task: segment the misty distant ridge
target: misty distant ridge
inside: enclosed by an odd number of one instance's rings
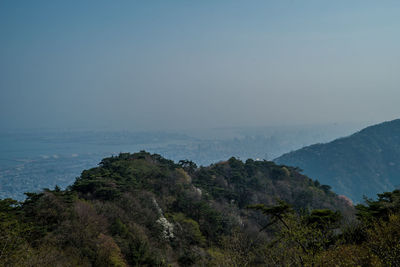
[[[358,202],[362,200],[364,196],[372,198],[379,192],[390,191],[400,186],[400,119],[395,119],[365,128],[347,137],[339,138],[329,143],[312,145],[283,155],[275,159],[276,163],[300,167],[306,175],[318,180],[322,183],[331,185],[333,189],[336,193],[343,194],[349,197],[354,201]]]

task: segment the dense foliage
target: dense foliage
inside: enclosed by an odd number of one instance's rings
[[[400,129],[400,121],[399,119],[369,127],[348,137],[338,139],[326,144],[318,144],[306,147],[283,155],[274,161],[292,166],[297,166],[304,170],[305,174],[311,177],[317,177],[321,182],[326,183],[332,186],[333,190],[339,194],[343,194],[357,202],[362,201],[364,195],[369,197],[373,197],[378,193],[395,189],[398,185],[398,175],[400,171]]]
[[[272,162],[248,160],[244,162],[234,158],[206,167],[198,167],[193,162],[186,160],[176,163],[158,155],[142,152],[133,154],[124,153],[117,156],[103,159],[98,167],[83,171],[81,176],[66,190],[46,189],[39,193],[28,193],[25,201],[21,203],[8,199],[0,200],[0,266],[187,266],[196,265],[213,266],[284,265],[288,259],[301,259],[304,265],[315,261],[335,244],[338,237],[337,229],[342,217],[349,218],[353,211],[353,207],[333,193],[330,188],[299,174],[295,168],[276,165]],[[286,246],[290,247],[284,253],[306,253],[283,259],[279,251]],[[295,244],[305,245],[305,250],[299,250]],[[315,241],[306,241],[311,235]],[[278,208],[269,208],[277,204]]]

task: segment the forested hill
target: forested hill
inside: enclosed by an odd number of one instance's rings
[[[279,199],[286,201],[303,214],[312,209],[327,208],[340,211],[346,218],[353,213],[353,207],[330,190],[329,186],[321,185],[298,172],[295,168],[277,165],[272,162],[248,160],[244,162],[234,158],[206,167],[197,167],[192,161],[181,161],[177,164],[158,155],[142,152],[133,154],[125,153],[118,156],[103,159],[98,167],[83,171],[81,176],[67,190],[47,189],[40,193],[29,193],[27,198],[22,204],[9,199],[0,201],[0,246],[3,262],[8,266],[157,266],[219,265],[229,259],[242,266],[241,261],[262,263],[262,249],[270,240],[270,232],[260,232],[261,227],[267,224],[267,218],[248,206],[254,204],[272,204],[281,203]],[[289,211],[289,206],[282,204],[284,210]]]
[[[318,144],[306,147],[296,151],[285,154],[274,161],[280,164],[285,164],[303,169],[305,174],[324,183],[331,185],[334,191],[340,194],[343,194],[355,201],[361,201],[364,195],[369,197],[373,197],[379,192],[388,191],[392,190],[400,185],[400,119],[395,120],[368,127],[348,137],[338,139],[326,144]]]

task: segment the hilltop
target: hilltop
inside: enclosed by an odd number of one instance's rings
[[[143,152],[132,154],[126,153],[103,159],[97,167],[84,171],[74,183],[64,191],[57,187],[53,190],[47,189],[39,193],[28,193],[25,201],[21,203],[8,199],[0,201],[0,227],[5,241],[2,251],[6,256],[7,264],[54,266],[94,266],[166,266],[170,264],[184,266],[195,264],[214,264],[230,253],[240,251],[249,257],[271,240],[271,232],[259,231],[269,220],[248,206],[258,204],[273,205],[282,200],[301,213],[327,208],[341,212],[345,218],[353,215],[353,207],[330,190],[330,186],[322,185],[301,174],[294,168],[267,161],[255,161],[250,159],[244,162],[234,158],[205,167],[197,167],[193,162],[186,160],[176,163],[160,156]],[[232,250],[231,243],[243,247]],[[259,255],[247,261],[260,261]]]

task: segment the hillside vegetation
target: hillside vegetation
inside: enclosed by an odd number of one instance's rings
[[[348,137],[338,139],[326,144],[318,144],[306,147],[296,151],[285,154],[274,161],[280,164],[285,164],[303,169],[305,174],[323,183],[331,185],[334,191],[339,194],[343,194],[357,202],[361,201],[364,195],[368,197],[374,197],[378,192],[390,191],[396,188],[400,183],[399,177],[400,169],[400,120],[394,120],[366,128]]]
[[[313,209],[333,209],[326,214],[337,218],[350,217],[354,208],[330,190],[328,186],[324,186],[300,174],[294,168],[276,165],[272,162],[248,160],[244,162],[234,158],[206,167],[197,167],[192,161],[181,161],[177,164],[158,155],[142,152],[133,154],[125,153],[118,156],[103,159],[98,167],[83,171],[81,176],[65,191],[57,187],[53,190],[47,189],[39,193],[28,193],[25,201],[21,203],[10,199],[0,200],[0,265],[9,266],[164,266],[170,264],[174,266],[206,265],[213,266],[225,264],[229,266],[264,265],[269,261],[268,245],[279,227],[275,226],[259,230],[272,221],[259,210],[280,203],[286,205],[285,214],[301,214],[302,218],[311,218]]]
[[[28,193],[27,199],[21,203],[11,199],[0,200],[0,266],[375,266],[400,266],[400,190],[379,194],[377,200],[369,200],[354,207],[331,191],[328,186],[322,185],[300,174],[294,168],[276,165],[272,162],[247,160],[243,162],[234,158],[206,167],[198,167],[191,161],[181,161],[177,164],[158,155],[142,152],[133,154],[123,154],[102,160],[99,167],[84,171],[74,184],[64,191],[57,188],[44,190],[40,193]]]

